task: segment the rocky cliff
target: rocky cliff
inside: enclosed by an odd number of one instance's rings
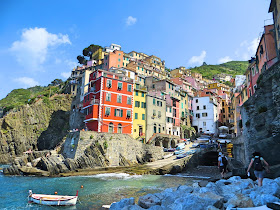
[[[243,161],[247,167],[254,151],[259,151],[271,166],[273,176],[280,176],[280,152],[279,154],[280,146],[280,61],[269,69],[261,74],[257,82],[258,88],[255,94],[244,103],[241,109],[243,131],[242,136],[242,141],[244,145],[244,156]]]
[[[68,95],[60,94],[62,95],[55,95],[50,98],[41,99],[31,105],[26,105],[22,107],[16,112],[11,112],[3,118],[0,119],[0,163],[11,163],[15,157],[20,156],[26,151],[30,149],[35,150],[53,149],[60,142],[65,139],[69,128],[69,120],[72,98]]]

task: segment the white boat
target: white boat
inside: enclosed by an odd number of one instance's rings
[[[29,194],[28,198],[29,202],[31,202],[44,205],[57,206],[69,206],[76,205],[76,204],[78,197],[78,190],[76,196],[72,196],[56,195],[38,194],[33,194],[31,189],[30,191],[29,189]]]

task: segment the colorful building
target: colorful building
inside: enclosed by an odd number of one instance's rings
[[[88,129],[94,131],[100,132],[121,133],[132,134],[133,117],[133,102],[134,80],[131,79],[121,74],[118,74],[103,70],[97,70],[90,74],[90,77],[88,86],[89,90],[87,94],[85,95],[83,105],[83,109],[86,116],[85,122]]]
[[[133,125],[133,138],[137,139],[144,138],[145,138],[146,126],[146,96],[147,92],[145,88],[141,88],[141,86],[139,86],[135,85],[134,94],[134,106]]]

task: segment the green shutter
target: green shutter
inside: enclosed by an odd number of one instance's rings
[[[117,109],[115,109],[114,116],[116,116]]]

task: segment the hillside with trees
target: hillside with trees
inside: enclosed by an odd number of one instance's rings
[[[191,68],[192,72],[196,72],[202,74],[202,76],[208,79],[212,79],[215,75],[223,73],[228,74],[233,76],[238,75],[242,75],[246,72],[248,65],[248,61],[231,61],[229,62],[217,65],[207,65],[205,62],[202,66],[198,67]]]

